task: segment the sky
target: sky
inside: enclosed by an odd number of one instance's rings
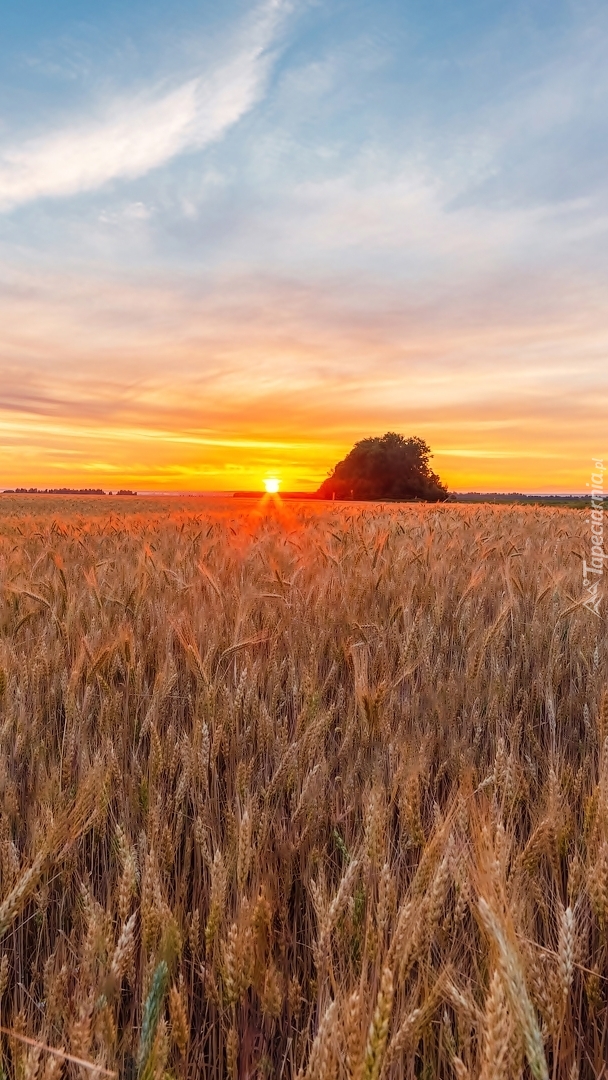
[[[433,467],[452,490],[583,492],[595,458],[608,454],[608,7],[600,0],[227,0],[129,0],[22,0],[3,7],[0,40],[0,486],[93,486],[164,490],[258,489],[272,475],[287,489],[313,490],[357,439],[391,430],[424,438],[433,449]]]

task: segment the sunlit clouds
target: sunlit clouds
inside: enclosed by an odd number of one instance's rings
[[[281,489],[313,490],[355,439],[392,429],[426,438],[435,453],[433,466],[453,489],[581,491],[590,454],[601,454],[608,403],[605,125],[608,82],[600,61],[608,36],[608,17],[598,4],[549,14],[516,5],[478,18],[472,0],[442,24],[439,5],[363,5],[298,3],[228,4],[221,12],[179,0],[171,18],[155,6],[120,12],[104,3],[85,30],[69,10],[36,37],[35,0],[27,0],[28,25],[12,30],[32,37],[27,55],[15,47],[6,112],[0,119],[0,486],[58,483],[191,490],[262,489],[265,479],[281,475]]]
[[[495,327],[478,325],[476,312],[446,311],[442,323],[434,323],[433,309],[397,310],[331,303],[322,295],[293,293],[283,284],[244,282],[227,298],[211,288],[187,297],[169,283],[139,283],[114,289],[92,282],[67,281],[63,299],[56,283],[39,279],[15,291],[0,313],[6,343],[0,417],[0,441],[6,483],[35,482],[42,469],[49,481],[96,474],[108,485],[114,476],[141,487],[191,489],[260,487],[262,478],[281,461],[284,488],[312,489],[357,437],[389,429],[423,432],[436,453],[434,465],[453,487],[535,488],[540,474],[547,489],[577,487],[577,461],[585,457],[589,428],[601,428],[606,400],[596,393],[597,356],[607,344],[602,308],[588,311],[586,327],[549,309],[545,317],[509,325],[507,312]],[[30,360],[25,371],[18,361],[26,354]],[[278,313],[266,322],[260,310]]]

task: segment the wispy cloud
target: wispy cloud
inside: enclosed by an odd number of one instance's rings
[[[280,468],[286,487],[315,486],[357,438],[393,429],[424,436],[435,450],[435,466],[452,488],[496,490],[580,490],[580,468],[600,442],[606,411],[606,379],[595,356],[605,356],[606,333],[601,311],[586,329],[586,348],[578,325],[516,326],[510,339],[502,326],[429,325],[430,311],[360,312],[355,323],[346,311],[328,309],[324,294],[290,297],[284,285],[249,288],[252,298],[225,308],[217,296],[180,294],[156,287],[133,289],[126,280],[116,284],[114,298],[102,281],[49,280],[46,298],[40,282],[0,300],[3,347],[0,396],[0,485],[81,484],[94,473],[96,484],[136,487],[257,487],[268,468]],[[259,310],[279,313],[276,323],[266,324]],[[577,371],[567,367],[576,355]]]
[[[219,139],[257,103],[263,94],[276,50],[278,34],[288,7],[284,0],[268,0],[241,29],[228,57],[220,60],[212,70],[195,75],[170,89],[159,87],[149,88],[129,98],[116,99],[97,116],[81,116],[70,125],[0,149],[0,210],[6,210],[42,197],[61,197],[94,190],[112,180],[138,178],[187,150],[200,149]]]

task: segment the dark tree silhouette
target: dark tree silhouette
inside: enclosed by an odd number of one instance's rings
[[[417,437],[406,438],[391,431],[380,437],[370,437],[357,442],[345,459],[337,464],[331,473],[318,490],[317,495],[325,499],[343,499],[374,500],[391,499],[441,501],[447,497],[447,488],[429,466],[431,451],[426,442]]]

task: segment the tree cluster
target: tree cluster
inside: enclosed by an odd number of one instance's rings
[[[318,497],[326,499],[384,500],[409,500],[442,501],[448,497],[448,489],[429,465],[431,450],[425,441],[417,437],[406,438],[399,434],[389,432],[381,437],[369,437],[357,442],[345,459],[339,462],[317,491]]]

